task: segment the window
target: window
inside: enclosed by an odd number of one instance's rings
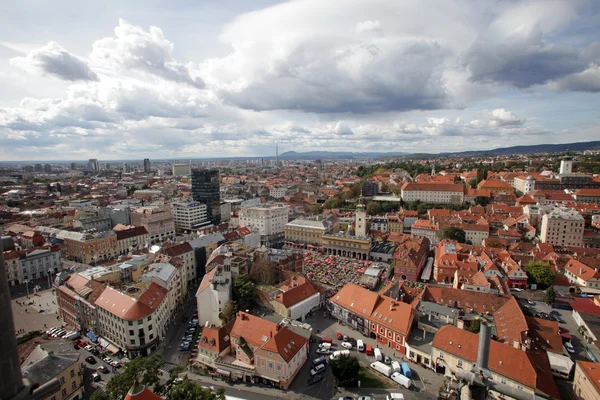
[[[523,387],[521,385],[517,385],[517,389],[519,390],[523,390]]]
[[[151,334],[149,336],[149,340],[152,340],[154,336],[155,335]]]
[[[129,326],[133,326],[133,321],[129,321],[128,324]]]
[[[73,377],[75,376],[75,371],[73,370],[70,371],[70,376]]]
[[[149,325],[148,329],[151,330],[152,330],[152,325]]]
[[[134,330],[129,330],[129,335],[134,335]]]
[[[147,321],[151,321],[151,316],[152,315],[148,316]]]
[[[130,342],[131,345],[135,345],[135,340],[133,339],[131,339]]]
[[[62,393],[61,391],[63,398],[67,396],[67,389],[62,389]]]
[[[502,384],[506,384],[506,380],[503,378],[502,377],[501,382]]]
[[[444,353],[442,352],[440,352],[439,357],[440,359],[444,359]]]
[[[462,368],[463,364],[462,360],[458,360],[457,365],[459,368]]]
[[[73,382],[72,383],[72,388],[73,390],[76,389],[77,386],[75,381]]]
[[[61,385],[65,383],[65,378],[63,377],[61,377],[60,380]]]
[[[142,325],[143,323],[143,319],[141,319],[137,321],[138,326],[139,325]]]

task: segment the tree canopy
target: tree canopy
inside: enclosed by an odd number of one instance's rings
[[[159,381],[160,375],[160,367],[165,362],[157,356],[145,358],[141,356],[124,364],[122,373],[113,375],[111,379],[107,382],[105,392],[95,392],[91,400],[119,400],[124,398],[129,390],[136,381],[148,387],[156,393],[160,393],[162,389]]]
[[[555,271],[552,268],[548,263],[537,261],[531,261],[525,266],[525,270],[529,277],[530,282],[538,285],[543,288],[553,285],[556,275]]]
[[[440,228],[438,232],[438,236],[440,240],[444,239],[448,239],[457,241],[460,243],[465,243],[466,239],[466,234],[464,230],[460,228],[452,226]]]
[[[360,365],[357,358],[349,355],[341,355],[338,359],[330,361],[329,365],[333,375],[337,380],[338,386],[349,387],[357,386]]]
[[[190,381],[186,378],[180,383],[172,387],[169,394],[169,400],[225,400],[225,389],[220,388],[214,393],[209,389],[204,389],[199,385]]]
[[[239,311],[239,307],[237,302],[233,300],[229,300],[225,305],[221,311],[220,315],[219,313],[219,317],[224,325],[235,319],[238,311]]]
[[[240,309],[243,310],[251,309],[255,305],[257,297],[255,289],[256,287],[255,283],[253,279],[250,275],[244,275],[236,278],[233,283],[233,297],[236,301]]]
[[[544,295],[544,299],[543,299],[546,304],[551,305],[554,303],[556,297],[556,293],[554,290],[553,286],[550,286],[547,290]]]

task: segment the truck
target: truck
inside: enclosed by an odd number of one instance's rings
[[[412,372],[406,362],[403,362],[401,365],[402,374],[408,378],[411,378],[412,376]]]
[[[402,386],[408,389],[412,386],[412,380],[403,375],[399,372],[395,372],[391,374],[390,378],[397,383]]]
[[[393,368],[381,362],[377,361],[370,364],[370,367],[385,376],[388,377],[393,373]]]
[[[383,360],[381,350],[379,348],[375,348],[374,351],[375,360],[377,361],[381,361]]]

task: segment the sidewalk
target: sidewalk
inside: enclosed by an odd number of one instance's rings
[[[180,376],[187,376],[190,380],[198,383],[204,386],[209,386],[222,387],[228,389],[237,389],[243,392],[251,392],[259,395],[275,397],[291,400],[304,400],[313,399],[311,397],[293,392],[272,388],[267,388],[243,383],[231,384],[219,379],[213,379],[208,376],[201,375],[187,371],[180,374]]]

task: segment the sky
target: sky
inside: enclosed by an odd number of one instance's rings
[[[600,0],[464,0],[326,0],[267,1],[224,0],[66,1],[3,0],[0,21],[0,160],[144,159],[263,156],[275,155],[275,142],[281,151],[439,152],[488,149],[518,145],[574,142],[600,140]]]

